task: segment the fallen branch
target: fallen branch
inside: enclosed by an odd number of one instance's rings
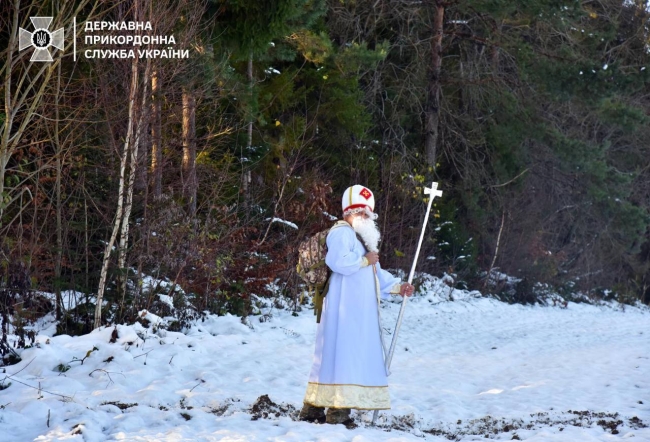
[[[72,401],[73,397],[45,390],[39,387],[35,387],[31,385],[13,378],[12,377],[12,381],[19,383],[28,387],[36,390],[40,392],[44,392],[52,395],[61,397],[67,401]],[[6,376],[5,379],[9,378],[11,376]]]
[[[81,359],[79,359],[75,357],[73,359],[70,363],[75,362],[81,362],[81,364],[82,366],[84,362],[92,353],[93,352],[98,350],[98,348],[94,346],[93,347],[93,348],[86,353],[86,356]]]
[[[190,391],[191,392],[197,387],[203,383],[205,383],[205,381],[201,379],[199,383],[193,387]]]
[[[108,383],[106,388],[112,384],[114,383],[110,375],[111,373],[115,374],[119,374],[126,378],[126,377],[123,373],[109,372],[107,370],[101,369],[95,369],[89,373],[89,376],[92,377],[92,374],[97,371],[100,371],[106,374],[109,379],[109,383]]]

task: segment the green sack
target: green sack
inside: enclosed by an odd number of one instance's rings
[[[314,312],[317,318],[317,323],[321,322],[320,321],[324,299],[327,294],[331,272],[325,263],[325,257],[327,253],[327,248],[326,239],[330,231],[336,228],[346,226],[350,227],[348,223],[344,221],[337,221],[331,228],[320,232],[303,241],[299,246],[298,251],[298,263],[296,267],[297,273],[308,286],[308,293],[313,294]]]

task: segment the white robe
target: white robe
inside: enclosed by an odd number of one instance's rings
[[[379,311],[373,266],[362,267],[362,258],[367,252],[364,246],[357,238],[353,229],[347,226],[331,230],[327,238],[328,251],[325,262],[333,272],[330,281],[329,290],[324,300],[321,321],[318,325],[314,358],[304,402],[313,406],[336,408],[371,409],[390,409],[390,402],[379,325]],[[382,298],[387,299],[391,292],[399,291],[400,280],[381,268],[378,262],[376,268]]]

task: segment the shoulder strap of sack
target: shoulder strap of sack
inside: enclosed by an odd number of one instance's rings
[[[347,222],[344,220],[339,220],[331,227],[330,232],[335,229],[341,227],[348,227],[354,230],[352,226]],[[366,249],[369,249],[362,237],[355,231],[355,235],[358,240],[363,244]]]
[[[344,220],[337,220],[335,224],[330,228],[330,232],[335,229],[341,227],[348,227],[352,228],[352,227],[349,223]]]

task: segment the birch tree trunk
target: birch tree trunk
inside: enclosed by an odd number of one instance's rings
[[[160,88],[158,72],[154,71],[151,79],[152,97],[152,128],[151,132],[152,140],[152,147],[151,168],[153,176],[153,193],[154,201],[158,201],[162,195],[162,175],[163,167],[162,162],[163,158],[162,151],[162,139],[161,116],[161,105]]]
[[[120,270],[121,294],[122,296],[121,305],[122,310],[124,306],[128,277],[126,263],[130,223],[129,221],[133,203],[133,195],[135,184],[136,173],[138,168],[138,151],[145,125],[146,116],[145,111],[147,102],[150,68],[150,59],[147,59],[147,63],[145,69],[141,104],[136,110],[139,116],[133,132],[135,132],[130,152],[129,174],[125,198],[125,205],[121,227],[120,238],[118,250],[118,267]]]
[[[130,91],[129,96],[129,105],[127,130],[120,165],[120,171],[118,195],[118,199],[112,234],[105,248],[98,289],[94,319],[94,328],[101,327],[101,315],[103,298],[107,277],[108,268],[112,249],[118,234],[123,217],[126,167],[127,160],[132,141],[132,137],[135,115],[135,105],[138,83],[138,59],[134,58],[132,62]]]
[[[442,41],[445,6],[440,0],[434,0],[432,4],[434,14],[433,27],[433,37],[431,40],[431,63],[429,67],[429,78],[427,88],[427,98],[425,110],[425,152],[427,164],[435,170],[436,164],[439,136],[440,102],[440,79],[442,56]]]

